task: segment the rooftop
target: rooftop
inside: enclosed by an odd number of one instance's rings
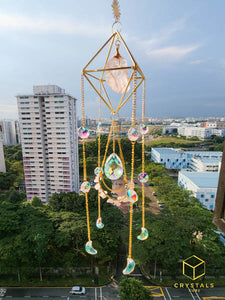
[[[163,154],[174,154],[178,153],[179,150],[179,153],[183,151],[182,150],[178,148],[177,149],[173,148],[151,148],[157,151],[158,153]]]
[[[200,157],[201,158],[197,157],[199,158],[194,158],[197,159],[203,163],[204,163],[213,164],[211,163],[217,164],[221,162],[221,158],[208,158],[202,157],[204,158]]]
[[[210,159],[216,158],[217,160],[217,157],[221,157],[222,159],[222,152],[218,151],[185,151],[179,148],[153,148],[155,147],[151,148],[155,150],[159,153],[162,154],[167,154],[169,155],[178,153],[181,154],[186,154],[197,157],[210,157]]]
[[[201,188],[216,188],[218,187],[219,173],[217,172],[195,172],[181,171],[180,173],[186,176],[190,180],[197,186]]]

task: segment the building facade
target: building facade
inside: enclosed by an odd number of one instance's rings
[[[4,156],[3,143],[1,137],[0,138],[0,172],[4,173],[6,172],[6,168],[5,163]]]
[[[196,158],[205,159],[205,161],[216,161],[214,160],[221,162],[222,156],[222,152],[218,151],[185,151],[181,149],[169,148],[152,148],[151,151],[151,158],[154,162],[163,164],[164,167],[168,169],[185,169],[190,168],[191,160],[193,157]],[[194,164],[192,164],[192,165],[194,169]]]
[[[221,163],[221,159],[220,157],[216,158],[212,158],[196,157],[193,156],[191,159],[189,167],[192,171],[197,172],[218,172],[220,171]]]
[[[75,191],[79,192],[79,171],[78,148],[77,123],[76,112],[76,99],[65,93],[65,91],[59,87],[50,85],[51,86],[34,86],[34,94],[30,95],[21,95],[17,96],[18,109],[19,113],[20,132],[23,156],[26,190],[27,194],[27,200],[30,201],[33,196],[39,197],[43,202],[47,202],[51,195],[55,193]]]
[[[183,189],[191,191],[194,197],[196,197],[204,206],[206,208],[210,210],[214,210],[217,190],[219,177],[219,173],[217,172],[193,172],[181,171],[179,172],[178,181],[178,185],[182,187]]]
[[[11,145],[15,145],[19,144],[19,140],[18,125],[18,121],[12,120],[2,120],[0,123],[0,130],[2,134],[3,138],[3,144],[8,146]]]
[[[178,127],[178,134],[187,137],[198,137],[200,139],[206,139],[210,138],[212,134],[211,133],[211,128],[196,127],[188,126],[180,126],[182,127]]]

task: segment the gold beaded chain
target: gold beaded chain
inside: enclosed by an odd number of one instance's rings
[[[99,132],[98,133],[98,167],[100,167],[101,161],[101,133],[99,128],[98,127]],[[100,191],[98,191],[98,218],[102,217],[101,216],[101,206]],[[99,96],[99,111],[98,126],[101,121],[101,99]],[[101,83],[100,81],[100,86],[99,91],[101,95]]]
[[[135,126],[136,124],[136,91],[137,81],[136,76],[136,72],[135,70],[133,81],[133,90],[132,109],[132,126]],[[132,231],[133,213],[133,204],[134,203],[130,202],[130,211],[129,236],[129,250],[128,257],[131,258],[132,254]],[[133,190],[134,188],[134,184],[133,180],[134,174],[134,161],[135,147],[135,143],[137,142],[132,142],[131,169],[131,178],[130,189]]]
[[[84,128],[85,124],[85,114],[84,97],[84,77],[82,72],[81,77],[81,101],[82,119],[82,125]],[[89,211],[88,196],[88,193],[85,193],[86,210],[87,224],[88,241],[92,240],[91,239],[90,230]],[[86,163],[85,143],[85,139],[82,139],[83,149],[83,180],[85,181],[87,180]]]
[[[142,183],[142,227],[145,228],[145,190],[144,183]],[[143,89],[142,106],[142,127],[145,123],[145,79],[143,82]],[[145,136],[143,132],[142,137],[142,173],[146,172],[145,171]]]

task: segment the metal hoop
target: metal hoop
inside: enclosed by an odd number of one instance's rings
[[[122,25],[120,21],[115,21],[112,25],[112,32],[113,34],[117,31],[120,33],[122,29]],[[114,26],[117,24],[119,24],[119,28],[115,30],[114,31]]]

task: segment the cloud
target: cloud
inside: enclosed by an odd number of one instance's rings
[[[153,34],[152,38],[148,39],[149,40],[139,41],[139,42],[143,47],[153,48],[157,47],[171,39],[174,34],[184,29],[186,25],[186,18],[182,18],[172,23],[165,28],[164,28]]]
[[[202,63],[205,61],[203,60],[193,60],[195,61],[190,61],[189,64],[193,65],[197,65]]]
[[[225,59],[224,59],[220,61],[220,64],[223,69],[225,69]]]
[[[179,60],[181,59],[192,52],[198,49],[201,46],[198,44],[194,45],[180,46],[171,46],[163,48],[155,49],[151,50],[147,52],[147,55],[151,57],[151,58],[173,60]]]
[[[186,56],[199,48],[202,44],[197,43],[186,45],[172,45],[171,41],[174,36],[177,32],[183,32],[186,27],[187,18],[182,18],[170,24],[166,27],[153,34],[152,38],[145,40],[141,40],[137,38],[132,38],[136,43],[145,53],[149,57],[155,59],[166,59],[168,63],[169,61],[173,62],[178,61],[182,59]],[[200,63],[200,60],[197,62]]]
[[[17,31],[29,31],[27,32],[46,34],[51,33],[55,33],[71,35],[81,35],[92,36],[103,35],[107,34],[107,29],[103,26],[97,26],[90,23],[84,22],[76,22],[71,20],[65,19],[59,17],[55,18],[48,17],[32,18],[20,15],[12,15],[0,13],[0,28],[6,28]]]
[[[17,105],[6,105],[0,104],[0,117],[1,119],[5,119],[9,118],[18,119],[18,116]]]

